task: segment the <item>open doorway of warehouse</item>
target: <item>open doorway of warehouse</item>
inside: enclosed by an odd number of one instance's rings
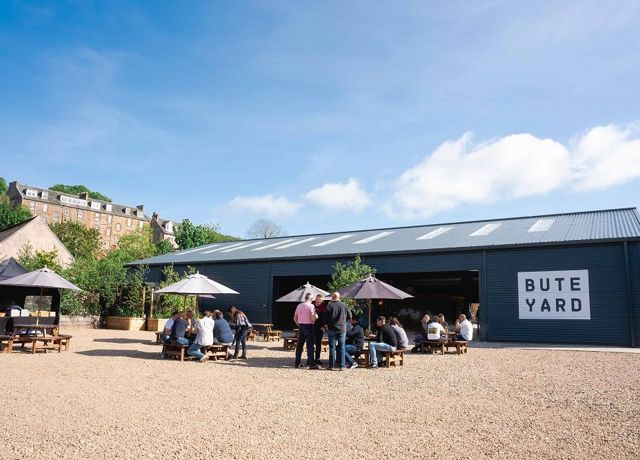
[[[452,329],[458,315],[463,312],[473,323],[477,323],[479,308],[479,271],[456,271],[450,272],[386,273],[377,273],[377,278],[414,296],[415,297],[402,300],[373,299],[372,304],[372,316],[397,316],[408,332],[418,331],[420,327],[420,320],[425,313],[434,314],[444,313],[446,320]],[[330,280],[330,276],[320,276],[273,277],[273,322],[278,329],[290,330],[294,328],[293,315],[297,303],[287,303],[275,302],[276,299],[308,282],[327,291],[327,284]],[[363,315],[363,326],[366,321],[366,309]]]

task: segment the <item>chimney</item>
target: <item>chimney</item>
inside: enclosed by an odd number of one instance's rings
[[[157,212],[154,211],[152,215],[152,219],[155,220],[157,220],[159,216]]]
[[[139,210],[144,212],[144,205],[137,205],[136,208],[139,209]]]

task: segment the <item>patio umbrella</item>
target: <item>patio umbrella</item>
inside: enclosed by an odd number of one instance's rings
[[[308,282],[307,281],[304,285],[277,299],[276,302],[303,302],[307,293],[311,293],[314,297],[322,294],[323,298],[329,295],[329,293],[313,285]]]
[[[413,296],[405,292],[377,279],[373,274],[357,282],[343,288],[339,292],[342,297],[356,299],[364,299],[368,300],[368,324],[370,330],[371,328],[371,299],[405,299]]]
[[[82,290],[56,273],[47,268],[43,268],[31,272],[20,275],[14,277],[0,282],[0,285],[20,286],[31,287],[40,287],[40,300],[38,303],[38,315],[36,319],[36,324],[39,324],[39,320],[44,288],[63,289],[78,291]]]
[[[156,291],[156,294],[165,294],[184,295],[186,303],[186,297],[189,296],[203,297],[208,295],[217,294],[239,294],[238,292],[230,288],[210,279],[204,275],[198,273],[190,275],[186,278]]]

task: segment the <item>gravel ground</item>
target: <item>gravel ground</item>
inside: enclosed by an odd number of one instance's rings
[[[640,353],[593,353],[558,350],[472,349],[463,356],[408,355],[403,368],[336,372],[293,369],[293,352],[281,350],[280,344],[250,343],[249,361],[199,363],[159,360],[159,346],[151,343],[153,333],[65,328],[63,332],[74,334],[73,352],[38,354],[0,354],[0,372],[4,388],[0,395],[0,417],[4,432],[0,446],[0,459],[111,459],[210,458],[267,459],[274,458],[377,459],[393,458],[480,459],[574,459],[578,458],[627,459],[640,458]]]

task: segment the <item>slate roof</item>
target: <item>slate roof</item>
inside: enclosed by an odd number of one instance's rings
[[[268,260],[292,258],[351,256],[358,254],[373,254],[419,252],[441,252],[459,250],[523,246],[534,246],[611,241],[640,240],[640,215],[636,208],[624,208],[573,213],[427,225],[417,226],[318,234],[247,240],[213,244],[187,250],[175,252],[135,262],[129,265],[147,264],[151,265],[188,264],[233,261]]]

